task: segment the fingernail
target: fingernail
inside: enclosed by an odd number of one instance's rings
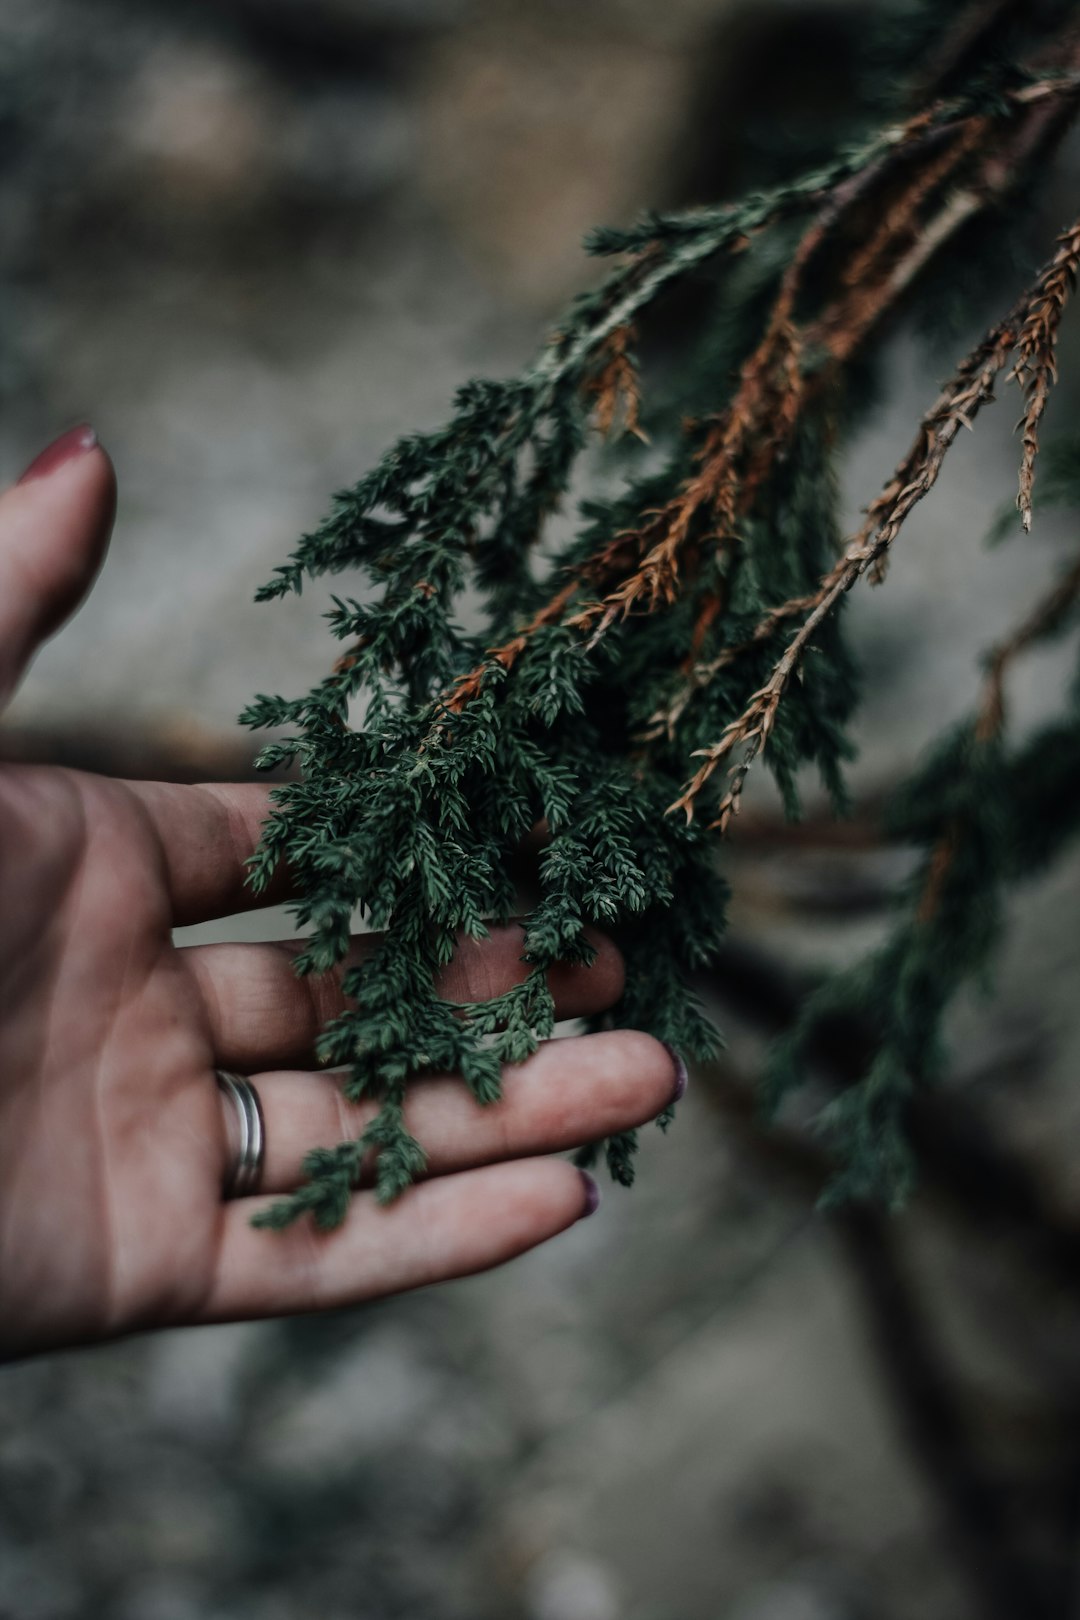
[[[580,1219],[593,1215],[599,1206],[601,1199],[600,1189],[594,1178],[584,1170],[579,1170],[585,1193],[585,1203]]]
[[[29,465],[18,480],[19,484],[49,476],[62,464],[88,452],[96,446],[98,441],[95,431],[89,424],[83,423],[67,431],[44,449]]]
[[[675,1077],[669,1106],[681,1100],[686,1091],[688,1083],[688,1071],[686,1063],[681,1054],[672,1046],[668,1042],[663,1042],[665,1047],[672,1061]]]

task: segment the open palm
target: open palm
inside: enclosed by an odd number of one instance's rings
[[[570,1164],[539,1156],[644,1121],[665,1107],[677,1082],[668,1051],[643,1033],[621,1032],[551,1042],[505,1077],[504,1101],[481,1111],[458,1081],[435,1077],[414,1089],[409,1124],[428,1151],[430,1178],[387,1210],[362,1193],[340,1230],[321,1234],[305,1221],[282,1233],[254,1230],[249,1220],[271,1197],[298,1184],[305,1152],[362,1131],[369,1111],[345,1103],[333,1077],[314,1068],[314,1037],[341,1002],[337,975],[297,980],[286,943],[174,946],[174,927],[237,912],[253,903],[243,875],[269,804],[264,787],[125,783],[57,768],[0,767],[0,1352],[11,1355],[150,1327],[334,1307],[497,1264],[569,1226],[591,1207],[588,1188]],[[115,498],[112,467],[89,433],[70,435],[0,499],[0,697],[10,693],[37,646],[82,599],[104,552]],[[217,1066],[250,1074],[261,1097],[266,1123],[266,1158],[258,1197],[225,1201],[221,1191],[230,1160],[230,1114],[214,1080]],[[509,928],[463,946],[445,977],[444,994],[464,1001],[493,995],[521,978],[520,930]],[[558,969],[551,977],[559,1017],[599,1011],[619,995],[622,965],[613,946],[602,941],[594,967]]]

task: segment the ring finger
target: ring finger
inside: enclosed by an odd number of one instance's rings
[[[412,1085],[405,1106],[406,1125],[427,1153],[429,1175],[440,1175],[502,1160],[564,1150],[642,1124],[676,1100],[685,1085],[685,1069],[668,1048],[644,1033],[628,1030],[544,1042],[530,1059],[504,1069],[502,1098],[495,1104],[478,1106],[459,1078],[430,1078]],[[303,1159],[310,1150],[359,1137],[376,1113],[376,1103],[349,1104],[333,1074],[275,1071],[252,1077],[261,1100],[266,1128],[266,1153],[259,1191],[269,1194],[290,1191],[303,1180]]]

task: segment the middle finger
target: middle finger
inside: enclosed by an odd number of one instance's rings
[[[185,947],[180,952],[200,991],[210,1028],[216,1064],[241,1071],[315,1063],[315,1042],[328,1020],[341,1014],[348,1004],[340,986],[344,971],[371,956],[381,936],[356,936],[347,959],[331,972],[297,977],[293,965],[301,940],[246,944],[227,943]],[[524,936],[519,924],[493,927],[485,940],[461,939],[453,959],[437,980],[439,993],[451,1002],[483,1001],[503,993],[526,978],[532,967],[521,960]],[[613,943],[600,934],[589,934],[598,956],[590,967],[557,964],[548,974],[557,1020],[596,1014],[615,1004],[622,992],[623,960]]]

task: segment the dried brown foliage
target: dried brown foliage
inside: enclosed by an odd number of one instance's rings
[[[1020,423],[1023,447],[1017,503],[1024,529],[1030,530],[1032,518],[1031,502],[1038,448],[1038,429],[1051,387],[1057,378],[1056,350],[1061,317],[1075,284],[1080,260],[1080,226],[1079,222],[1060,236],[1058,251],[1041,278],[1041,285],[1030,306],[1019,342],[1016,362],[1010,376],[1018,381],[1026,397],[1026,408]]]
[[[631,325],[623,325],[611,333],[601,351],[599,368],[587,384],[587,392],[595,397],[594,421],[603,438],[609,438],[617,427],[647,443],[647,437],[640,425],[640,388],[638,374],[631,350],[634,334]]]
[[[690,474],[674,498],[613,538],[570,575],[524,627],[458,681],[445,702],[451,711],[462,709],[481,689],[493,665],[509,671],[538,629],[560,622],[584,634],[591,646],[620,618],[667,607],[698,577],[703,559],[734,555],[740,543],[739,529],[810,404],[827,395],[847,363],[941,247],[965,225],[1016,186],[1064,129],[1080,89],[1080,43],[1070,30],[1057,54],[1056,74],[1016,91],[997,112],[955,116],[938,102],[911,117],[867,166],[825,190],[782,278],[762,338],[741,368],[730,404],[712,420],[690,425],[700,437]],[[767,741],[785,688],[820,623],[863,572],[880,579],[890,547],[911,509],[934,485],[948,447],[992,395],[995,379],[1019,344],[1016,374],[1028,394],[1031,444],[1051,379],[1057,327],[1080,255],[1080,226],[1064,236],[1057,256],[1013,311],[964,362],[921,423],[914,444],[841,557],[813,594],[776,605],[762,620],[745,646],[726,647],[708,663],[699,661],[708,634],[726,608],[722,588],[701,592],[685,663],[686,685],[650,728],[646,738],[669,734],[695,693],[750,646],[761,646],[791,620],[802,620],[766,683],[703,759],[673,808],[693,817],[697,798],[720,764],[742,748],[716,819],[723,829],[737,810],[745,774]],[[596,398],[596,424],[606,434],[620,421],[632,432],[638,425],[639,383],[629,355],[630,325],[611,323],[588,389]],[[807,273],[825,268],[811,289]]]
[[[716,824],[723,831],[737,811],[746,774],[768,740],[785,689],[821,622],[866,571],[876,569],[889,551],[912,509],[934,487],[946,456],[961,427],[971,427],[980,409],[993,397],[995,381],[1014,351],[1022,346],[1026,333],[1046,328],[1049,285],[1053,290],[1052,306],[1055,334],[1069,283],[1063,279],[1066,245],[1080,240],[1080,222],[1061,238],[1062,247],[1005,319],[989,333],[965,360],[922,421],[911,448],[884,489],[867,510],[866,520],[814,594],[784,603],[761,620],[752,639],[756,642],[769,638],[786,618],[801,616],[802,622],[775,665],[768,681],[753,695],[744,712],[729,725],[717,743],[699,753],[702,762],[674,806],[691,818],[699,795],[720,764],[741,748],[742,756],[730,771],[730,784],[717,809]],[[1021,628],[1019,646],[1024,646],[1040,629]],[[1002,670],[1014,653],[1011,641],[1000,654]]]

